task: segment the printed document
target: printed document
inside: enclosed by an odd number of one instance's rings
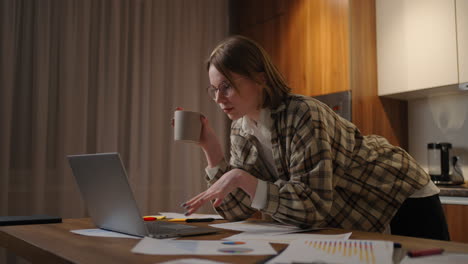
[[[273,255],[277,254],[268,242],[256,241],[226,241],[220,240],[216,241],[198,240],[164,240],[145,237],[130,251],[134,253],[154,255]]]
[[[140,239],[141,237],[129,235],[111,231],[110,231],[97,228],[95,229],[89,229],[71,230],[70,232],[81,235],[89,236],[102,237],[106,237],[123,238],[127,238]]]
[[[268,262],[268,264],[279,263],[336,263],[359,264],[392,264],[393,246],[393,242],[387,241],[365,240],[310,240],[295,240],[279,255]]]
[[[209,225],[213,227],[226,229],[246,232],[253,233],[258,233],[264,235],[275,235],[293,233],[299,232],[303,232],[322,229],[320,228],[302,229],[298,227],[294,226],[277,224],[267,223],[260,221],[256,221],[248,220],[246,221],[233,222],[220,224],[215,224]]]
[[[225,238],[223,240],[233,240],[233,241],[237,240],[248,241],[246,240],[265,241],[271,243],[288,244],[295,240],[302,239],[307,239],[311,240],[314,239],[345,240],[349,239],[352,233],[351,232],[342,234],[334,234],[330,235],[318,234],[299,234],[295,233],[291,234],[267,235],[263,235],[258,233],[245,232]]]

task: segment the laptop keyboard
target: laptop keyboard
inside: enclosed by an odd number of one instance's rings
[[[169,233],[174,232],[180,230],[196,228],[194,226],[179,224],[172,223],[158,222],[144,222],[147,227],[150,233],[155,234],[165,233]]]

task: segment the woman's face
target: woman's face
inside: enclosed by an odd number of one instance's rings
[[[262,93],[263,85],[236,73],[231,73],[233,81],[238,89],[238,93],[235,89],[223,75],[212,64],[209,69],[209,77],[211,86],[215,88],[224,87],[230,87],[233,91],[229,96],[225,96],[222,92],[216,92],[215,101],[231,120],[236,120],[246,115],[253,120],[258,120],[258,118],[261,106]]]

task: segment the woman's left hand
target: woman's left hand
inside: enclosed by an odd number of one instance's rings
[[[258,180],[247,172],[240,169],[233,169],[222,176],[211,186],[205,191],[199,194],[187,202],[181,205],[187,209],[186,216],[187,216],[193,213],[198,210],[201,206],[207,202],[214,200],[213,206],[216,207],[220,206],[224,198],[231,192],[237,188],[241,188],[253,199],[254,197]]]

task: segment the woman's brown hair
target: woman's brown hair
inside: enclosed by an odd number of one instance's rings
[[[236,35],[227,38],[220,43],[212,52],[207,62],[207,71],[212,64],[220,73],[224,75],[237,91],[237,89],[234,84],[230,73],[235,73],[244,76],[257,82],[260,81],[256,79],[257,73],[264,73],[266,82],[266,86],[263,90],[262,108],[268,107],[274,109],[281,103],[291,90],[286,83],[283,76],[272,62],[269,56],[263,48],[254,41],[242,36]]]

